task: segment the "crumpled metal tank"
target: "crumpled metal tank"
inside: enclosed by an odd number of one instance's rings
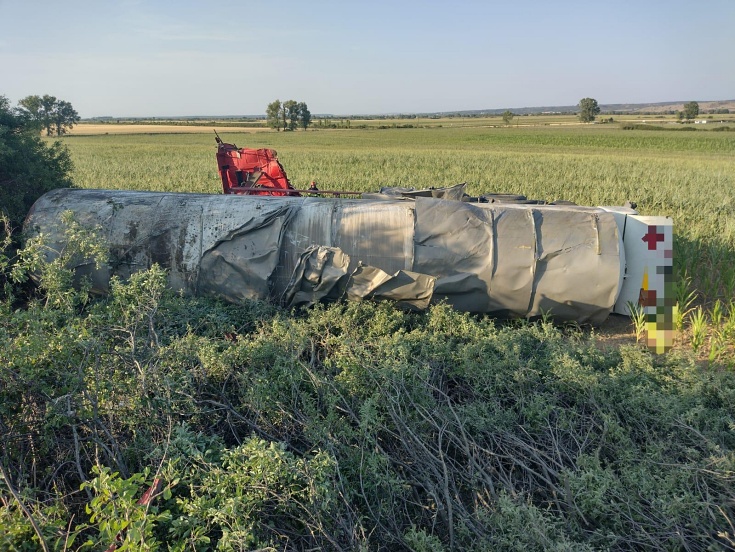
[[[25,229],[28,234],[44,232],[53,249],[60,250],[64,240],[60,214],[70,209],[79,223],[99,227],[110,246],[110,264],[97,271],[90,263],[77,269],[91,278],[96,291],[106,292],[112,275],[126,276],[157,263],[168,270],[170,287],[189,294],[213,295],[235,302],[251,299],[267,299],[293,306],[309,304],[322,299],[390,299],[420,308],[444,299],[460,310],[511,317],[530,317],[548,313],[559,319],[599,323],[612,311],[621,288],[625,261],[621,238],[613,214],[600,208],[560,205],[475,204],[425,197],[406,200],[337,199],[313,197],[270,197],[77,189],[59,189],[48,193],[38,200],[27,217]]]

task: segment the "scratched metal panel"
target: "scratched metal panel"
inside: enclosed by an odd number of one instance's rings
[[[202,243],[201,263],[196,293],[215,295],[236,303],[244,299],[267,299],[271,297],[272,278],[278,264],[283,235],[295,209],[293,202],[251,201],[237,197],[237,201],[224,201],[219,204],[222,210],[213,222],[209,220],[209,213],[205,213],[203,223],[207,240]],[[210,228],[210,221],[214,228]]]
[[[602,322],[614,306],[619,287],[620,255],[618,230],[613,214],[596,209],[571,211],[567,208],[549,206],[542,209],[533,209],[537,241],[534,292],[529,312],[529,316],[536,316],[548,311],[558,318],[575,319],[580,322]]]
[[[332,247],[332,241],[334,212],[338,204],[329,199],[319,198],[287,198],[283,201],[290,201],[294,206],[294,213],[285,231],[279,257],[279,263],[273,278],[273,289],[274,297],[279,298],[283,295],[298,264],[301,255],[311,247]]]
[[[416,201],[416,219],[414,271],[437,277],[436,299],[444,299],[457,308],[479,312],[488,312],[490,303],[488,294],[493,276],[494,257],[493,228],[487,211],[470,204],[456,201],[442,201],[418,197]]]
[[[413,248],[414,236],[414,213],[413,204],[406,202],[396,202],[384,201],[372,202],[361,200],[340,203],[335,215],[332,238],[334,244],[339,247],[351,257],[351,270],[357,267],[357,262],[376,267],[390,274],[403,270],[412,270],[414,252]]]
[[[503,316],[527,316],[534,283],[535,262],[534,260],[536,239],[532,216],[528,208],[499,207],[491,209],[494,239],[494,270],[489,292],[489,310]]]

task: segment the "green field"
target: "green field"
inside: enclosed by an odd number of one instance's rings
[[[0,463],[0,550],[105,550],[117,541],[121,550],[357,550],[447,552],[454,550],[568,551],[625,550],[726,551],[735,548],[735,340],[733,187],[735,176],[735,135],[729,132],[624,131],[616,125],[493,128],[488,126],[444,127],[220,134],[240,146],[275,148],[295,185],[317,179],[323,188],[374,190],[383,185],[440,186],[467,181],[470,193],[511,192],[547,200],[564,198],[588,205],[636,201],[642,213],[674,216],[682,336],[668,354],[655,355],[628,333],[622,342],[588,329],[541,320],[502,321],[455,311],[441,303],[421,312],[405,312],[386,302],[345,302],[292,311],[257,300],[231,305],[211,298],[180,296],[167,288],[167,274],[157,265],[112,283],[107,297],[89,296],[87,287],[74,285],[73,267],[107,248],[103,238],[65,219],[67,244],[51,261],[41,240],[29,240],[17,258],[0,257]],[[219,193],[211,134],[132,135],[69,136],[64,139],[76,164],[74,181],[86,187]],[[29,271],[36,275],[37,287],[24,280]]]
[[[221,133],[223,139],[243,147],[267,147],[276,149],[294,187],[304,187],[314,178],[323,189],[369,191],[385,186],[438,187],[467,181],[469,193],[507,192],[550,201],[564,199],[587,205],[621,205],[627,200],[636,202],[642,214],[671,216],[675,222],[677,271],[692,278],[704,301],[727,300],[735,295],[735,269],[732,265],[735,249],[735,133],[706,131],[686,132],[623,130],[617,125],[506,127],[450,125],[449,119],[441,127],[293,132]],[[220,189],[214,156],[215,144],[212,134],[70,136],[64,139],[75,161],[74,179],[81,187],[218,193]]]

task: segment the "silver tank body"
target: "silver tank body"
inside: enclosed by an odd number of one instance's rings
[[[59,189],[40,197],[26,219],[26,234],[45,233],[52,249],[59,251],[65,241],[60,214],[70,210],[79,223],[98,228],[110,246],[110,265],[97,270],[90,264],[79,265],[78,272],[90,277],[97,292],[107,292],[111,275],[126,276],[157,263],[168,270],[170,287],[194,295],[213,295],[235,302],[251,299],[269,299],[290,305],[307,304],[323,298],[388,298],[421,307],[444,299],[460,310],[512,317],[529,317],[549,313],[561,319],[598,323],[605,319],[614,306],[622,282],[623,250],[613,215],[599,208],[571,206],[480,204],[421,197],[411,200],[336,199],[313,197],[271,197],[78,189]]]

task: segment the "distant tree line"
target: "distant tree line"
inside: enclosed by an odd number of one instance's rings
[[[305,130],[311,125],[311,114],[306,103],[293,100],[282,102],[277,99],[268,105],[266,111],[266,117],[268,126],[277,130],[295,130],[299,127]]]
[[[18,113],[27,120],[29,125],[39,130],[45,130],[47,136],[61,136],[73,127],[80,119],[79,115],[70,103],[50,95],[32,95],[22,99],[18,103]]]

